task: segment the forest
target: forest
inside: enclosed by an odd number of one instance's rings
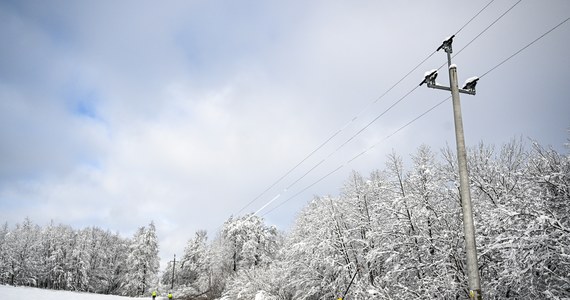
[[[299,213],[291,229],[284,233],[266,224],[262,217],[251,214],[230,217],[211,240],[206,231],[198,230],[187,243],[180,261],[176,263],[173,283],[170,263],[160,275],[156,230],[153,223],[139,229],[132,238],[123,238],[118,235],[95,227],[75,230],[68,226],[51,224],[42,228],[27,219],[11,228],[6,223],[0,230],[0,283],[134,296],[148,295],[155,287],[174,285],[176,299],[336,299],[346,294],[345,299],[468,299],[462,220],[456,157],[449,147],[436,151],[427,146],[420,146],[410,157],[409,163],[396,153],[388,154],[385,166],[365,176],[353,170],[336,196],[314,196]],[[570,295],[570,144],[565,154],[532,141],[528,146],[518,138],[501,146],[481,144],[468,148],[468,163],[475,222],[479,269],[484,299],[567,299]]]

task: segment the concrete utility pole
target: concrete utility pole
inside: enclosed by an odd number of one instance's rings
[[[450,87],[438,85],[435,81],[437,74],[437,70],[433,70],[426,73],[425,79],[419,84],[427,83],[427,87],[451,91],[453,106],[455,128],[457,152],[460,184],[460,193],[463,216],[464,231],[467,260],[467,270],[469,290],[469,297],[473,299],[482,300],[480,280],[478,269],[474,224],[473,220],[471,199],[467,167],[467,159],[464,136],[459,93],[463,93],[475,95],[475,88],[478,78],[474,77],[467,80],[463,89],[459,89],[457,79],[457,67],[451,64],[452,43],[454,35],[445,40],[437,50],[443,49],[447,53],[450,83]]]

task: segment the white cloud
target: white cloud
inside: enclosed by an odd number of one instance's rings
[[[157,7],[136,1],[110,4],[104,2],[55,4],[31,3],[0,4],[0,38],[12,42],[0,45],[0,155],[0,219],[15,223],[28,216],[40,224],[52,219],[77,226],[97,225],[129,234],[154,219],[158,228],[163,257],[179,252],[195,230],[205,228],[212,234],[226,219],[259,194],[392,85],[435,48],[447,34],[451,23],[457,28],[482,6],[477,3],[454,5],[383,3],[377,2],[345,3],[291,2],[276,4],[250,2],[246,5],[217,2],[181,2]],[[563,37],[569,29],[563,27],[552,39],[536,46],[536,51],[513,65],[539,70],[525,77],[504,65],[500,78],[489,76],[479,81],[477,97],[464,97],[464,119],[469,141],[476,143],[479,137],[499,142],[521,134],[563,143],[566,137],[549,133],[567,121],[568,104],[563,84],[549,85],[549,91],[533,88],[544,110],[512,109],[516,102],[539,103],[525,98],[532,86],[544,86],[556,60],[555,79],[565,78],[570,67],[567,54],[569,45]],[[422,143],[431,144],[436,149],[453,142],[450,107],[445,105],[318,185],[268,217],[270,222],[283,226],[291,221],[297,209],[315,193],[336,194],[351,167],[367,174],[371,169],[383,166],[383,157],[394,148],[404,157]],[[281,197],[282,201],[392,132],[445,97],[444,92],[419,89]],[[394,90],[362,114],[335,139],[247,210],[256,210],[335,149],[350,136],[420,82],[424,70],[439,66],[446,58],[439,52]],[[494,54],[498,44],[514,51],[536,36],[518,32],[516,42],[510,42],[511,35],[489,35],[457,57],[461,79],[479,74],[504,57],[503,53]],[[503,5],[497,5],[457,38],[458,47],[492,21]],[[513,12],[507,27],[497,26],[497,31],[513,28],[512,24],[526,20],[539,4],[520,5],[519,12]],[[557,18],[568,4],[556,1],[555,8],[542,8],[541,23]],[[551,57],[540,52],[553,50]]]

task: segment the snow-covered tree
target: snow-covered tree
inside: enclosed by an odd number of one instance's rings
[[[35,270],[38,268],[39,260],[38,254],[40,229],[38,225],[33,224],[29,218],[26,218],[22,224],[16,224],[16,228],[6,235],[5,243],[6,242],[8,260],[8,283],[12,285],[20,285],[35,286],[37,283],[38,275]]]
[[[222,238],[228,255],[227,261],[230,265],[232,271],[236,272],[240,269],[246,269],[263,265],[271,261],[276,252],[276,243],[277,231],[275,227],[271,226],[265,226],[263,223],[263,218],[250,214],[237,218],[231,218],[225,222],[222,231]]]
[[[207,232],[203,230],[196,232],[194,239],[189,241],[185,249],[180,262],[180,268],[178,272],[178,283],[194,290],[194,295],[200,295],[210,290],[210,276],[211,270],[210,257],[208,253],[207,236]]]
[[[159,268],[158,245],[155,226],[152,221],[147,228],[143,227],[139,228],[133,238],[132,243],[129,248],[130,252],[127,259],[127,273],[125,279],[126,280],[124,293],[131,296],[144,295],[156,280],[156,278]]]
[[[355,270],[356,262],[348,244],[349,238],[342,222],[342,213],[338,206],[339,202],[330,197],[316,197],[301,211],[291,232],[284,243],[288,246],[283,248],[281,257],[284,261],[282,271],[287,279],[286,291],[292,293],[295,299],[306,299],[337,298]]]
[[[262,218],[252,215],[229,218],[215,238],[208,243],[206,231],[199,231],[188,243],[176,265],[176,285],[180,294],[190,297],[237,299],[325,299],[340,297],[353,279],[347,298],[362,299],[407,299],[420,298],[459,299],[467,297],[464,244],[456,155],[447,147],[440,158],[426,146],[421,146],[411,157],[411,162],[406,166],[397,154],[389,155],[385,169],[372,171],[367,178],[353,171],[337,196],[316,196],[300,212],[291,231],[285,236],[279,235],[274,227],[265,225]],[[520,140],[514,140],[500,147],[481,144],[468,149],[468,164],[483,293],[489,299],[567,299],[570,295],[570,156],[534,143],[528,151]],[[68,226],[51,224],[43,229],[27,220],[11,229],[6,223],[0,230],[0,283],[142,296],[154,282],[158,267],[158,246],[154,224],[139,229],[131,240],[96,228],[75,230]],[[163,277],[163,283],[171,283],[170,265]]]
[[[240,299],[252,299],[245,295],[254,296],[246,285],[235,284],[246,274],[258,274],[270,267],[277,253],[278,247],[278,235],[275,227],[265,225],[263,219],[252,214],[248,214],[237,218],[232,217],[225,222],[219,238],[214,241],[212,255],[211,279],[214,281],[210,286],[213,290],[223,286],[227,294],[230,294]]]
[[[72,290],[111,294],[123,293],[126,282],[126,264],[130,241],[115,234],[93,227],[76,230],[67,225],[55,225],[53,221],[43,228],[32,223],[27,217],[22,224],[17,224],[11,230],[6,222],[0,229],[0,283],[5,284],[34,286],[43,288]],[[154,228],[150,226],[150,237]],[[154,265],[158,264],[157,257]]]
[[[103,264],[107,267],[107,271],[102,274],[103,278],[102,279],[106,286],[104,293],[118,294],[125,280],[127,272],[127,261],[129,246],[129,242],[125,239],[121,238],[118,233],[112,234],[108,234],[103,244],[103,249],[107,249],[106,254],[103,259]]]
[[[76,233],[70,256],[68,259],[68,263],[67,267],[69,276],[68,279],[68,285],[72,290],[81,291],[87,291],[89,282],[88,272],[89,268],[88,237],[85,230],[83,230]]]
[[[10,271],[10,264],[8,248],[7,242],[8,234],[10,233],[8,228],[8,224],[7,222],[2,225],[0,229],[0,284],[4,284],[8,283]]]

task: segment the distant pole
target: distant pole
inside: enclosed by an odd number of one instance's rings
[[[173,262],[172,273],[171,290],[173,290],[174,283],[175,273],[176,256],[174,253],[174,258]]]
[[[437,74],[437,70],[431,71],[431,74],[426,73],[426,77],[422,83],[427,83],[428,87],[447,90],[451,91],[453,107],[459,174],[460,184],[460,194],[463,216],[464,233],[466,250],[467,271],[469,291],[469,297],[473,299],[482,300],[481,288],[478,267],[474,224],[467,166],[467,160],[459,92],[475,95],[475,86],[478,80],[476,77],[472,78],[463,89],[459,89],[457,77],[457,67],[451,64],[452,42],[454,36],[450,36],[437,50],[443,49],[447,53],[450,87],[440,86],[435,81]]]

